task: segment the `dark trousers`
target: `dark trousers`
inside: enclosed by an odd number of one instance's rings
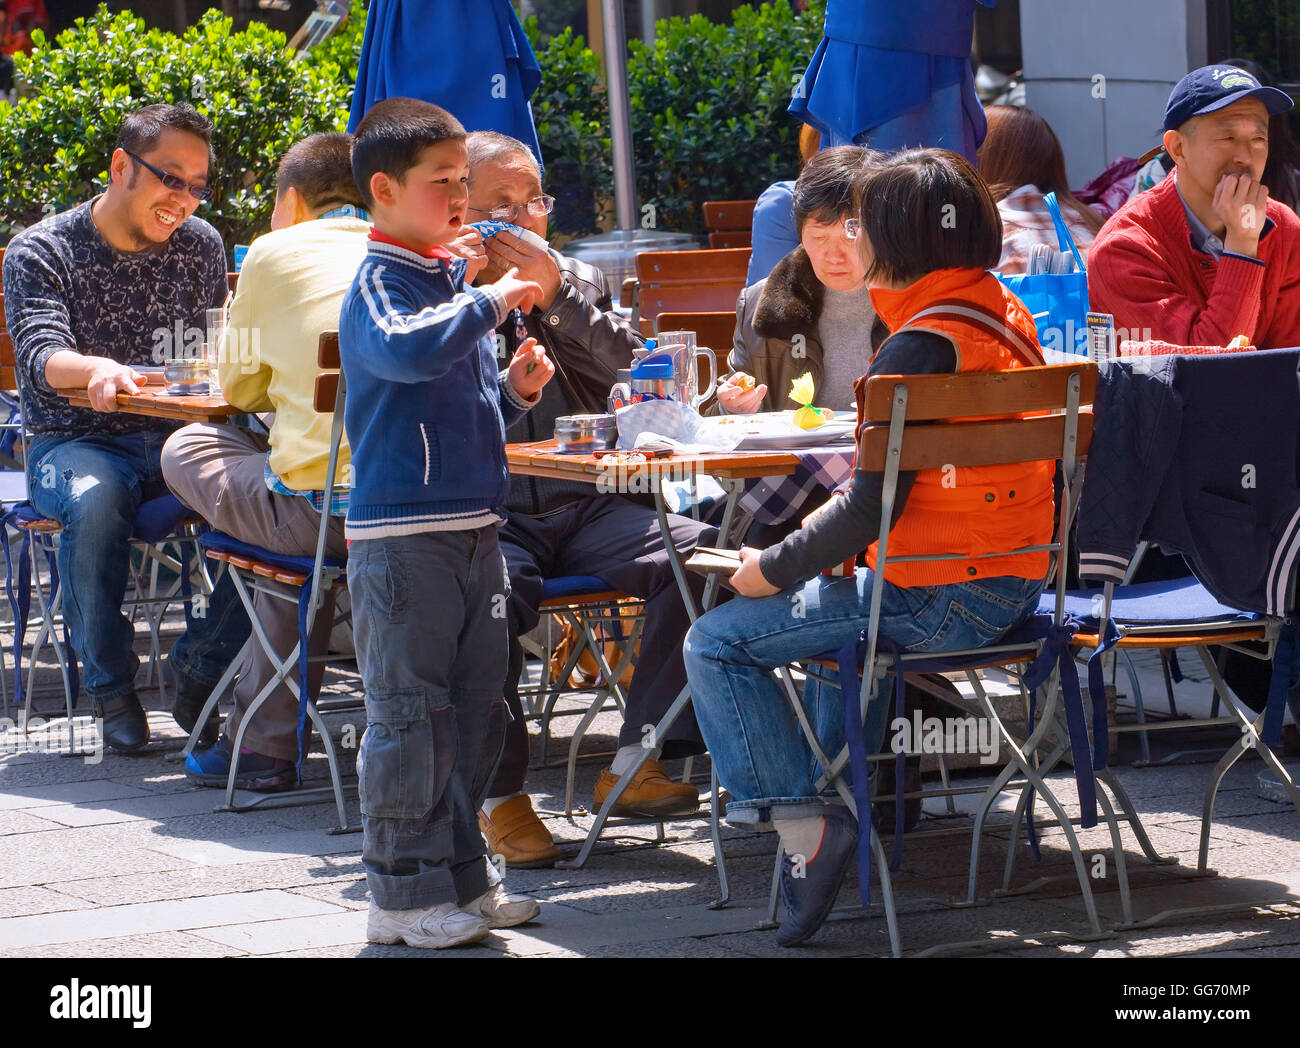
[[[348,564],[357,654],[366,692],[367,727],[361,741],[357,763],[363,834],[362,859],[373,900],[384,910],[412,909],[452,902],[462,906],[480,896],[494,883],[476,818],[500,755],[506,715],[500,695],[506,632],[500,614],[506,584],[494,526],[462,531],[432,532],[351,542]]]
[[[580,500],[544,517],[533,517],[511,513],[500,531],[501,550],[505,558],[512,591],[509,602],[510,658],[504,693],[512,715],[504,754],[489,795],[498,797],[522,792],[530,748],[517,688],[523,665],[523,652],[518,637],[538,625],[543,579],[576,575],[596,575],[611,587],[645,600],[645,617],[639,655],[628,693],[619,746],[638,744],[645,724],[657,724],[687,682],[681,646],[690,621],[671,568],[655,511],[616,495],[604,494]],[[688,706],[671,730],[658,740],[667,759],[705,752],[692,710]],[[675,514],[669,518],[675,547],[683,552],[715,543],[716,528]],[[705,586],[702,576],[689,575],[698,604]]]

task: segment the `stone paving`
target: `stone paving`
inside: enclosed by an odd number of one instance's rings
[[[365,943],[366,892],[357,834],[330,834],[338,818],[331,803],[240,812],[214,812],[221,792],[192,787],[172,760],[184,741],[154,690],[144,690],[155,740],[143,756],[85,758],[54,753],[53,730],[67,731],[62,722],[27,736],[13,729],[0,734],[0,956],[338,956],[701,957],[790,956],[760,924],[765,915],[776,837],[723,826],[731,905],[711,910],[719,891],[706,815],[667,823],[667,842],[653,844],[654,825],[620,826],[581,870],[508,870],[508,886],[543,901],[538,922],[492,935],[483,945],[437,954]],[[1219,795],[1210,853],[1218,877],[1195,876],[1201,796],[1211,763],[1118,768],[1157,850],[1178,859],[1178,866],[1152,866],[1128,833],[1125,848],[1138,918],[1192,906],[1237,907],[1227,913],[1171,918],[1157,927],[1127,929],[1097,942],[1068,937],[1086,932],[1083,903],[1060,830],[1043,831],[1041,863],[1035,863],[1021,837],[1011,895],[991,895],[1001,877],[1012,800],[1005,796],[982,852],[978,906],[958,909],[951,902],[964,895],[974,797],[960,797],[953,817],[939,800],[928,801],[920,828],[910,835],[894,881],[904,953],[925,953],[963,942],[962,950],[1025,956],[1300,956],[1300,816],[1256,791],[1259,762],[1251,755],[1231,771]],[[860,910],[852,880],[841,894],[839,911],[800,956],[887,956],[889,942],[881,909]],[[1107,832],[1097,829],[1081,833],[1103,923],[1114,924],[1122,912]],[[555,810],[563,805],[563,767],[534,770],[528,785],[539,808]],[[1228,744],[1236,732],[1202,729],[1158,736],[1155,752]],[[573,853],[591,822],[587,814],[546,816],[564,850]],[[586,754],[612,750],[618,722],[606,713],[597,719],[583,747]],[[359,683],[352,663],[332,665],[326,690],[350,693]],[[586,805],[604,757],[579,763],[577,798]],[[345,743],[364,727],[359,714],[331,714],[332,735]],[[1150,707],[1162,693],[1154,661],[1141,665]],[[563,754],[576,717],[557,720],[552,755]],[[1208,689],[1191,673],[1179,692],[1180,708]],[[1051,778],[1063,801],[1075,797],[1068,771]],[[307,778],[324,782],[326,762],[317,754],[307,761]],[[57,709],[60,697],[44,685],[37,709]],[[986,782],[979,770],[958,776],[961,786]],[[1136,738],[1126,736],[1121,758],[1136,758]],[[350,823],[359,818],[354,791],[346,804]],[[694,771],[707,790],[707,760]]]

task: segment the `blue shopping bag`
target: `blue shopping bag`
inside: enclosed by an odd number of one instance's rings
[[[1040,345],[1044,350],[1060,352],[1084,357],[1088,356],[1087,319],[1089,302],[1086,271],[1077,247],[1065,224],[1054,192],[1045,195],[1044,200],[1055,224],[1060,251],[1072,253],[1078,268],[1076,272],[1061,274],[1044,273],[1012,275],[993,274],[1021,299],[1034,317]]]

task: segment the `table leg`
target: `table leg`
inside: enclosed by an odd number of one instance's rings
[[[690,700],[690,692],[688,686],[683,688],[647,739],[652,745],[644,746],[635,764],[621,776],[601,807],[579,853],[574,859],[557,862],[557,868],[576,869],[584,865],[600,836],[614,806],[648,759],[657,758],[662,749],[656,741],[667,734]],[[687,580],[684,560],[674,545],[661,488],[656,484],[654,494],[656,510],[667,554],[692,623],[700,614]],[[718,481],[727,494],[721,526],[721,542],[724,548],[735,509],[744,485],[740,480],[719,477]],[[716,577],[712,576],[707,581],[701,610],[708,611],[716,601]],[[724,898],[727,894],[725,872],[721,862],[721,852],[715,847],[719,864],[719,877]]]

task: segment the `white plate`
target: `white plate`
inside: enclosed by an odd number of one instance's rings
[[[818,427],[810,429],[801,429],[793,424],[793,410],[713,417],[704,420],[724,431],[741,430],[743,437],[736,450],[780,450],[824,445],[852,438],[855,426],[854,417],[847,412],[837,412],[835,418]]]

